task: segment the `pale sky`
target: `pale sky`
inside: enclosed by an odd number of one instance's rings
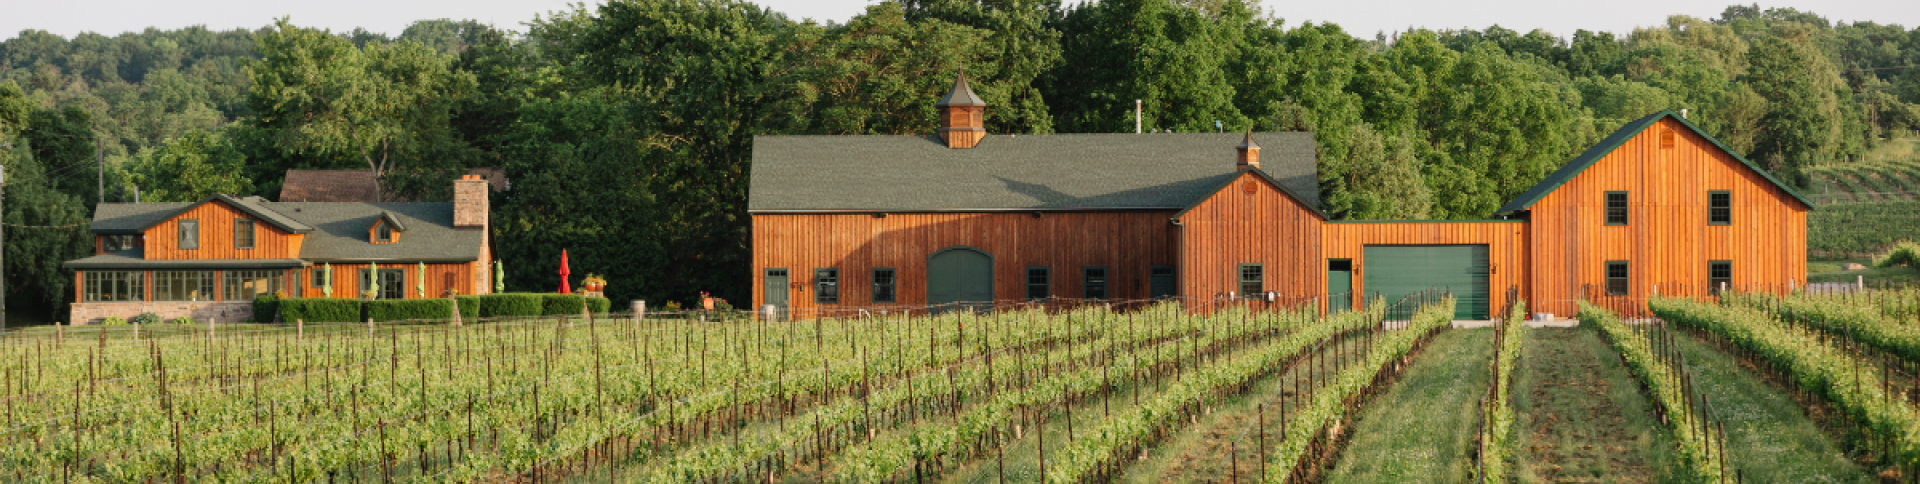
[[[69,38],[85,30],[112,36],[149,27],[176,29],[198,24],[216,30],[269,26],[276,17],[289,16],[296,25],[349,31],[356,27],[396,36],[414,20],[440,18],[471,19],[522,32],[521,24],[539,14],[568,8],[568,0],[333,0],[323,1],[253,0],[0,0],[0,39],[11,39],[24,29],[41,29]],[[1618,0],[1571,2],[1528,0],[1437,1],[1433,0],[1333,1],[1263,0],[1262,7],[1292,26],[1308,21],[1337,23],[1355,36],[1370,37],[1379,30],[1483,28],[1495,24],[1523,32],[1542,27],[1558,36],[1569,37],[1576,28],[1625,34],[1634,27],[1663,24],[1666,15],[1681,14],[1711,19],[1736,0]],[[1920,2],[1897,0],[1792,0],[1761,4],[1763,8],[1786,6],[1812,11],[1834,21],[1873,21],[1884,24],[1920,25]],[[762,0],[754,2],[797,19],[844,22],[875,2],[871,0]]]

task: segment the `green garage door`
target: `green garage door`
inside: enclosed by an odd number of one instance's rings
[[[1390,304],[1407,295],[1432,288],[1450,290],[1457,299],[1455,319],[1487,320],[1489,299],[1488,250],[1486,245],[1449,245],[1445,246],[1365,246],[1362,271],[1365,291],[1368,295],[1379,294]]]

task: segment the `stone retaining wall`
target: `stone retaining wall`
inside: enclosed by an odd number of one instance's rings
[[[251,302],[233,302],[154,301],[150,302],[103,302],[75,303],[71,305],[71,318],[75,324],[84,325],[100,324],[106,317],[113,316],[130,319],[144,312],[153,312],[167,322],[180,317],[191,317],[197,322],[214,322],[225,323],[250,321],[252,317],[253,308]]]

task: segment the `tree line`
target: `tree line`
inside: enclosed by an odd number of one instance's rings
[[[65,307],[72,278],[58,263],[92,251],[85,228],[95,200],[186,201],[220,192],[276,197],[286,169],[373,169],[387,191],[416,199],[448,199],[451,179],[471,167],[503,167],[513,188],[495,196],[495,238],[512,289],[545,290],[554,284],[559,249],[569,249],[577,272],[604,272],[613,299],[685,300],[704,290],[738,302],[750,299],[746,195],[752,136],[767,134],[925,134],[937,128],[934,103],[962,68],[989,105],[988,128],[993,133],[1122,132],[1132,130],[1134,99],[1142,100],[1145,129],[1157,131],[1272,130],[1315,132],[1325,209],[1342,218],[1482,218],[1626,121],[1663,109],[1688,108],[1693,122],[1791,183],[1806,185],[1808,165],[1847,161],[1920,125],[1920,30],[1868,22],[1836,23],[1807,11],[1734,5],[1709,20],[1678,15],[1630,32],[1521,32],[1504,28],[1351,33],[1332,23],[1288,24],[1285,13],[1243,0],[1103,0],[1065,5],[1060,0],[903,0],[880,3],[844,23],[804,21],[736,0],[624,0],[548,13],[513,28],[444,19],[415,22],[398,35],[307,29],[286,18],[258,30],[152,29],[110,37],[88,32],[69,39],[32,29],[0,43],[0,161],[8,168],[5,220],[10,225],[6,243],[7,292]],[[104,190],[94,167],[105,159]]]

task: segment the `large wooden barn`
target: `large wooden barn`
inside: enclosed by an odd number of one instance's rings
[[[1179,297],[1198,309],[1228,298],[1271,298],[1337,310],[1360,302],[1350,293],[1393,298],[1428,288],[1444,288],[1461,297],[1458,318],[1484,320],[1512,288],[1537,311],[1569,316],[1582,295],[1606,293],[1638,297],[1732,285],[1785,287],[1804,283],[1807,200],[1670,110],[1630,122],[1502,208],[1493,220],[1405,221],[1331,220],[1320,210],[1312,133],[1204,133],[993,135],[984,132],[985,105],[962,76],[940,104],[942,129],[929,136],[762,136],[755,138],[749,203],[752,225],[754,307],[774,306],[795,317],[952,303],[1007,304],[1049,298],[1119,300]]]

